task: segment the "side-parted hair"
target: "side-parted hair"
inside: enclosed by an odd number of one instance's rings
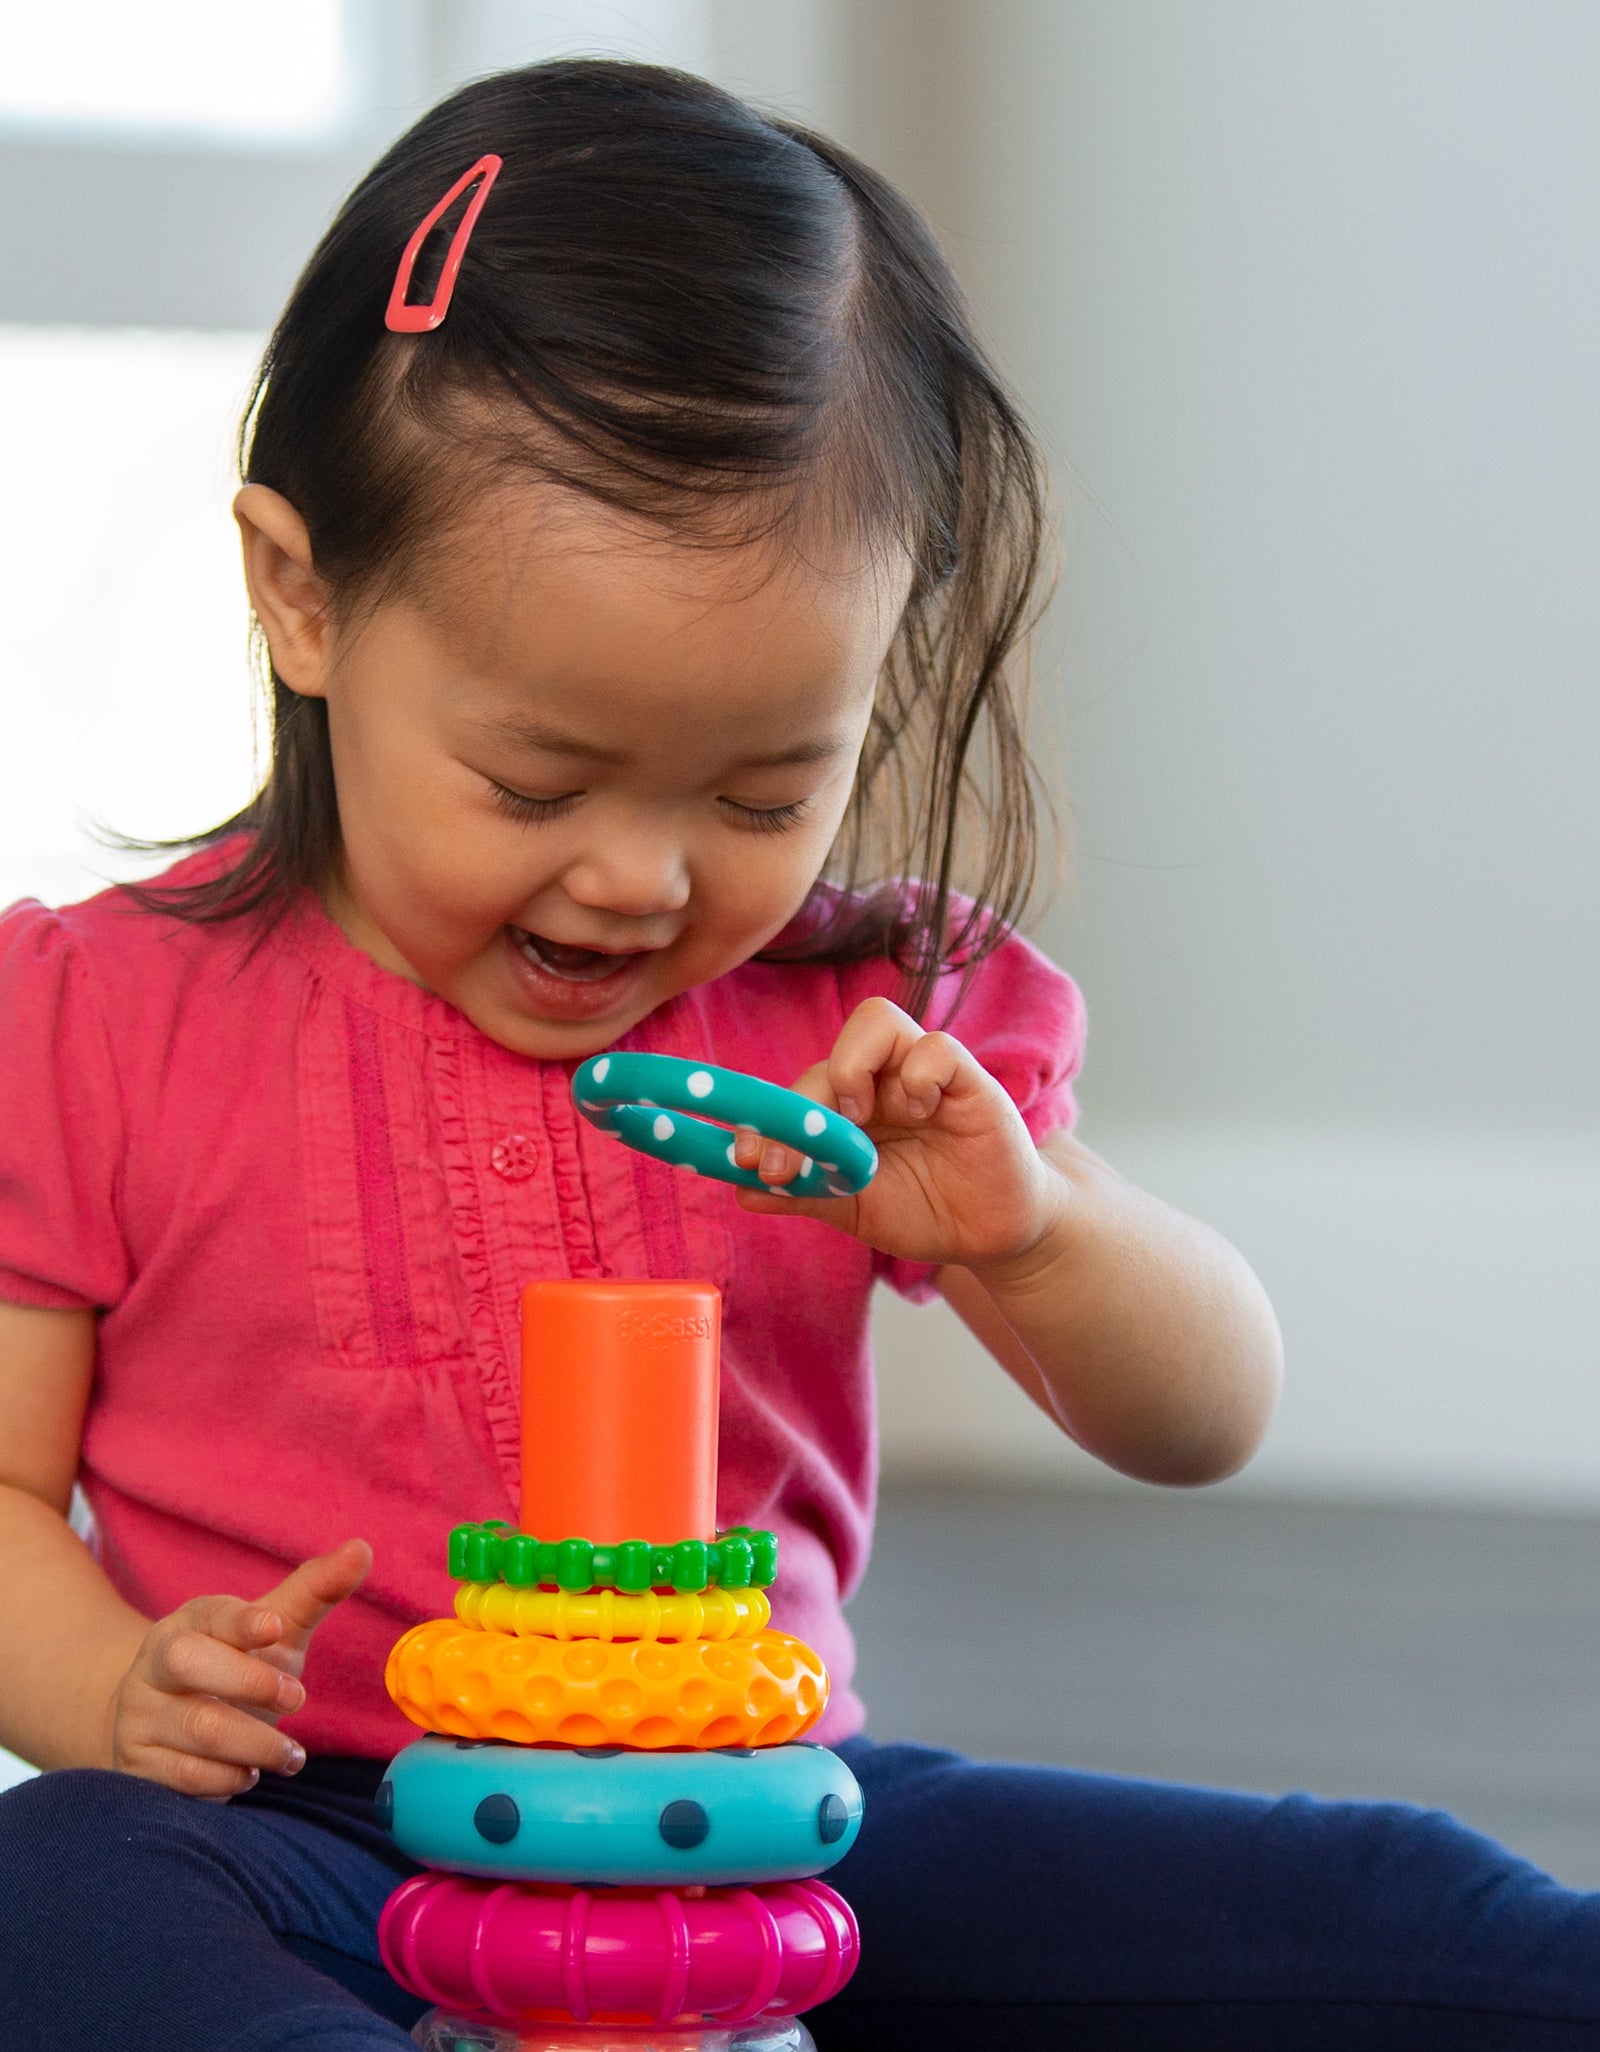
[[[907,1008],[921,1014],[942,971],[980,961],[1024,910],[1035,876],[1038,799],[1023,735],[1021,667],[1045,535],[1042,468],[1026,427],[974,336],[959,290],[923,221],[890,184],[833,143],[677,71],[601,59],[537,64],[470,83],[424,116],[353,190],[308,263],[268,344],[240,433],[240,470],[295,505],[336,613],[354,613],[420,573],[484,484],[533,473],[717,546],[822,516],[910,556],[914,582],[880,684],[851,802],[821,887],[771,958],[837,961],[884,954],[900,965]],[[246,809],[188,846],[248,830],[236,862],[203,884],[135,895],[196,922],[275,913],[324,880],[339,851],[339,824],[325,707],[272,675],[271,767]],[[503,157],[442,326],[422,336],[388,333],[382,319],[402,248],[440,197],[485,150]],[[420,253],[409,297],[427,299],[468,194]]]

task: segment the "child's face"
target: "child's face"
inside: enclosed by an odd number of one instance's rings
[[[247,486],[238,504],[252,594],[283,682],[327,701],[343,848],[328,907],[350,938],[380,963],[443,995],[499,1044],[536,1056],[580,1057],[606,1046],[671,995],[724,973],[761,949],[797,911],[825,860],[848,801],[880,669],[907,595],[910,573],[899,557],[871,564],[837,544],[700,546],[673,541],[590,500],[531,483],[491,495],[461,535],[423,593],[390,600],[342,628],[325,609],[300,520],[278,494]]]

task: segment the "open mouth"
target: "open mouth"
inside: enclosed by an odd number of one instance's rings
[[[617,974],[638,961],[640,951],[612,952],[558,942],[524,929],[512,927],[511,932],[518,949],[533,966],[563,982],[578,984],[597,983]]]

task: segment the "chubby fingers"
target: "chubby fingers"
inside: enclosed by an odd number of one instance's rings
[[[827,1059],[798,1078],[792,1088],[861,1125],[878,1129],[913,1129],[934,1119],[946,1097],[970,1084],[981,1086],[981,1072],[966,1049],[946,1033],[925,1031],[911,1016],[885,998],[872,998],[857,1006],[845,1023]],[[765,1184],[779,1192],[801,1172],[804,1159],[798,1152],[744,1127],[734,1133],[734,1158],[738,1165],[759,1175]]]
[[[258,1608],[270,1611],[281,1619],[284,1639],[291,1645],[302,1645],[331,1610],[359,1587],[371,1566],[373,1552],[365,1540],[351,1539],[334,1549],[299,1564],[286,1578],[259,1600]]]
[[[211,1597],[196,1602],[148,1635],[135,1668],[150,1687],[168,1693],[200,1692],[272,1715],[289,1714],[303,1706],[306,1691],[298,1680],[259,1656],[281,1636],[282,1625],[272,1612],[230,1597]]]
[[[934,1120],[946,1098],[954,1094],[965,1080],[963,1072],[973,1062],[965,1047],[943,1032],[925,1032],[906,1051],[898,1066],[884,1072],[878,1079],[878,1120],[892,1127],[913,1127]]]
[[[880,1127],[914,1127],[935,1118],[946,1096],[979,1084],[982,1072],[962,1044],[946,1033],[926,1030],[901,1009],[882,997],[863,1001],[845,1023],[825,1065],[826,1089],[841,1112],[863,1125],[871,1121]]]
[[[827,1059],[811,1067],[791,1085],[796,1092],[836,1111],[861,1127],[886,1118],[882,1087],[926,1034],[909,1015],[884,998],[873,998],[859,1004],[846,1021]],[[739,1166],[759,1174],[763,1182],[778,1190],[798,1176],[803,1158],[797,1151],[742,1127],[735,1132],[734,1157]]]
[[[305,1764],[303,1748],[273,1728],[272,1719],[300,1708],[306,1697],[302,1685],[262,1657],[277,1640],[282,1626],[272,1614],[228,1596],[194,1602],[151,1630],[118,1694],[113,1755],[117,1767],[193,1795],[222,1799],[254,1784],[261,1770],[292,1774]]]
[[[114,1763],[122,1771],[158,1781],[185,1794],[221,1800],[253,1787],[263,1771],[292,1776],[306,1763],[302,1747],[253,1715],[216,1697],[203,1694],[174,1695],[151,1691],[133,1693],[124,1705],[118,1726]]]
[[[759,1174],[763,1184],[779,1189],[792,1182],[808,1165],[809,1158],[782,1143],[763,1136],[750,1128],[740,1128],[735,1131],[734,1157],[738,1165]]]
[[[918,1041],[925,1037],[915,1020],[888,1000],[880,997],[861,1002],[847,1019],[827,1059],[796,1086],[809,1095],[832,1101],[842,1115],[863,1126],[884,1116],[879,1097],[880,1079],[895,1070]],[[824,1088],[813,1085],[819,1077]]]

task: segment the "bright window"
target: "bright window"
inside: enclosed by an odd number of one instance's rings
[[[239,5],[236,0],[74,0],[72,5],[18,5],[5,9],[0,31],[0,121],[40,126],[208,135],[235,140],[303,141],[328,129],[343,111],[348,89],[343,0],[273,0],[269,7]]]
[[[26,894],[61,903],[149,865],[110,853],[94,838],[97,825],[151,838],[176,836],[215,823],[246,800],[253,786],[253,694],[247,662],[247,615],[231,518],[232,440],[261,338],[222,334],[0,327],[0,447],[6,451],[6,490],[0,494],[0,620],[6,624],[0,667],[0,906]]]

